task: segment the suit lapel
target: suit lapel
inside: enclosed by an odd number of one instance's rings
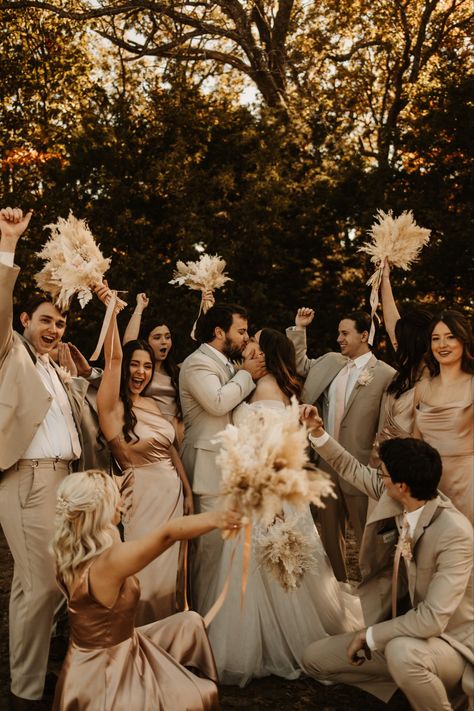
[[[357,380],[353,388],[349,398],[346,404],[343,416],[341,422],[343,421],[351,407],[355,399],[358,395],[360,391],[364,389],[369,383],[365,385],[361,385]],[[377,364],[377,360],[373,354],[366,366],[365,365],[361,372],[365,370],[369,372],[373,377],[373,372]]]
[[[341,355],[337,360],[335,359],[324,371],[317,367],[311,368],[305,382],[302,394],[302,398],[304,402],[315,403],[325,391],[337,375],[347,362],[347,359]]]
[[[214,349],[206,344],[201,344],[198,350],[203,354],[208,357],[212,359],[220,368],[223,373],[224,373],[226,377],[227,382],[230,378],[230,373],[225,364],[214,351]]]

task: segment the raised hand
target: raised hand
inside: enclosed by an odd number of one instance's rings
[[[147,308],[149,304],[149,299],[146,294],[147,293],[138,293],[136,297],[136,310],[140,312],[144,312],[142,311]]]
[[[70,351],[69,345],[60,341],[58,344],[58,361],[60,366],[68,371],[72,375],[70,376],[76,377],[78,374],[77,368]]]
[[[214,306],[215,300],[214,293],[212,289],[208,289],[202,292],[202,307],[205,314],[210,308]]]
[[[295,325],[297,329],[305,328],[310,325],[314,318],[315,314],[314,310],[307,307],[303,307],[298,309],[295,318]]]
[[[85,357],[75,345],[68,341],[69,352],[72,360],[77,370],[77,376],[87,378],[91,374],[92,368],[88,361]]]
[[[0,251],[14,252],[18,241],[20,237],[27,228],[33,213],[31,210],[24,215],[22,210],[18,208],[13,208],[7,207],[0,210],[0,232],[1,236],[0,245]]]

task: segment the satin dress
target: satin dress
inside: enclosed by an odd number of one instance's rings
[[[153,377],[146,391],[147,397],[152,397],[157,403],[161,412],[166,419],[172,423],[175,429],[178,448],[181,446],[184,433],[184,429],[182,421],[178,419],[177,399],[179,396],[172,382],[171,378],[167,373],[155,370]]]
[[[473,376],[470,389],[466,394],[466,400],[448,403],[442,406],[433,406],[428,404],[430,381],[424,381],[420,385],[418,405],[415,409],[415,422],[416,430],[423,439],[439,451],[442,461],[443,471],[440,483],[438,488],[449,497],[455,506],[473,523],[473,502],[474,492],[473,488],[474,468],[474,430],[473,426],[474,410],[474,378]]]
[[[285,520],[292,520],[296,529],[309,541],[313,560],[311,568],[305,573],[300,586],[287,593],[276,579],[258,563],[257,546],[263,530],[257,522],[253,525],[249,572],[243,607],[241,607],[241,591],[243,544],[241,539],[225,541],[216,579],[209,589],[209,603],[214,602],[223,587],[230,570],[229,591],[222,607],[208,628],[208,632],[221,683],[244,686],[253,678],[275,675],[288,679],[297,679],[302,672],[301,663],[304,650],[313,642],[326,636],[359,629],[364,626],[359,598],[346,590],[348,586],[336,580],[313,520],[309,507],[304,511],[297,511],[285,503],[283,509]],[[241,404],[233,413],[234,424],[238,424],[248,408],[255,409],[267,408],[278,409],[286,407],[281,401],[263,400],[249,404]]]
[[[414,397],[415,389],[414,387],[401,394],[399,398],[395,398],[394,393],[386,393],[382,401],[381,416],[379,423],[379,428],[369,462],[370,466],[377,468],[380,464],[379,451],[380,444],[387,439],[400,438],[407,438],[413,436],[414,420]]]
[[[114,605],[109,608],[95,600],[89,588],[89,564],[82,574],[68,601],[70,625],[70,644],[56,688],[53,711],[196,711],[208,711],[219,708],[215,665],[202,620],[196,612],[180,613],[138,629],[134,628],[134,617],[140,594],[139,583],[134,576],[126,579]],[[206,678],[200,678],[184,667],[196,669]]]
[[[142,398],[139,405],[133,407],[137,420],[135,431],[140,440],[126,443],[121,433],[107,444],[125,474],[117,479],[123,498],[125,511],[122,517],[125,541],[136,540],[171,519],[183,515],[183,499],[182,482],[170,458],[170,448],[174,440],[174,428],[160,413],[152,398]],[[184,587],[182,563],[180,559],[181,544],[177,542],[138,574],[141,590],[141,598],[136,615],[137,625],[147,624],[175,613],[183,606],[177,598]]]

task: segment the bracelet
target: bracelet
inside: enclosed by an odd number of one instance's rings
[[[135,310],[134,313],[134,315],[140,315],[140,317],[143,313],[144,312]]]

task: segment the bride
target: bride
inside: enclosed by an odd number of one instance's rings
[[[310,564],[298,587],[286,591],[274,577],[259,563],[259,547],[265,538],[266,528],[260,524],[253,524],[248,581],[242,610],[240,601],[241,589],[243,544],[240,540],[231,565],[235,541],[225,542],[215,587],[210,593],[216,598],[224,586],[231,568],[229,590],[223,606],[209,627],[208,632],[221,683],[245,685],[254,677],[261,677],[273,674],[288,679],[295,679],[300,675],[302,653],[309,644],[326,636],[361,628],[361,614],[358,598],[345,591],[334,576],[313,521],[309,507],[303,513],[284,503],[281,516],[273,525],[287,523],[305,537],[310,554]],[[268,373],[258,381],[249,403],[243,403],[234,410],[233,419],[237,426],[251,409],[271,408],[284,410],[289,404],[292,396],[300,397],[301,383],[296,373],[294,346],[284,334],[272,329],[265,328],[256,333],[248,348],[258,348],[263,352]]]

